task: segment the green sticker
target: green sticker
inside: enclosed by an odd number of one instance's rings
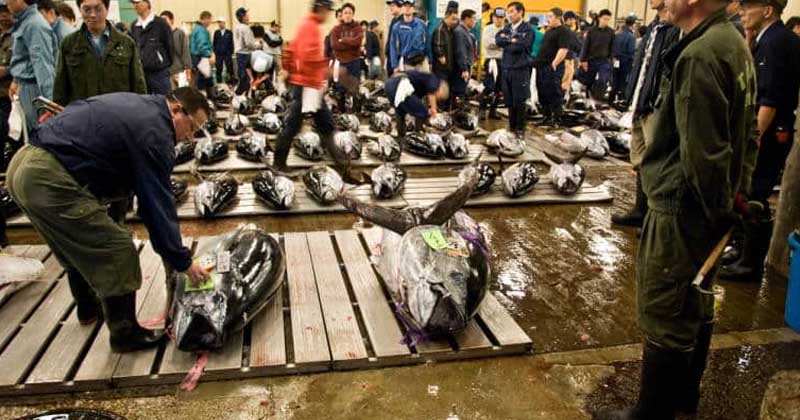
[[[184,291],[189,292],[214,290],[216,282],[216,273],[211,272],[204,282],[200,283],[197,287],[193,286],[191,281],[190,281],[187,276],[184,280],[185,288],[184,286]]]
[[[433,229],[424,230],[421,232],[423,239],[429,247],[437,251],[444,249],[449,247],[449,242],[445,238],[439,228],[431,228]]]

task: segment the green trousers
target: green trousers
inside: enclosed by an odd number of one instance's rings
[[[130,233],[108,215],[107,207],[85,187],[80,185],[48,151],[31,145],[26,145],[16,153],[9,166],[7,173],[7,187],[14,200],[25,213],[34,227],[47,243],[65,270],[75,270],[82,276],[100,298],[123,295],[136,291],[141,285],[141,272],[138,253]]]
[[[638,251],[636,273],[638,314],[639,324],[647,340],[665,349],[679,351],[690,351],[694,348],[701,325],[714,321],[714,295],[701,294],[690,285],[720,238],[713,237],[700,211],[665,209],[657,204],[654,210],[652,200],[650,209],[645,219]],[[711,271],[703,287],[710,288],[715,271]]]

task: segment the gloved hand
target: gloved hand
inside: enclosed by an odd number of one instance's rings
[[[713,209],[707,217],[708,217],[710,225],[710,229],[714,238],[720,238],[735,226],[741,222],[741,216],[732,210],[724,209]]]

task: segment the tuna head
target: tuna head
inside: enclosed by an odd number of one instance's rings
[[[606,157],[609,153],[610,147],[602,133],[596,130],[585,130],[580,135],[580,141],[586,146],[586,155],[592,158],[599,159]]]
[[[472,197],[483,195],[490,192],[496,180],[496,172],[489,164],[483,163],[476,163],[475,168],[479,174],[479,179],[474,189],[471,194]],[[459,175],[459,184],[462,185],[467,181],[466,174],[462,171]]]
[[[445,157],[446,151],[444,141],[440,135],[431,133],[424,134],[416,133],[412,133],[407,136],[406,143],[406,147],[409,152],[417,155],[434,159],[441,159]]]
[[[496,130],[489,135],[486,141],[486,146],[495,153],[503,156],[514,157],[522,155],[525,150],[525,145],[523,141],[513,134],[503,128],[499,130]]]
[[[391,135],[383,134],[379,136],[377,140],[369,142],[367,145],[368,152],[372,155],[383,161],[396,161],[400,158],[402,151],[400,144]]]
[[[380,96],[373,96],[365,101],[363,105],[364,110],[368,112],[378,112],[387,111],[391,108],[391,104],[387,98]]]
[[[248,115],[252,114],[256,110],[251,100],[245,96],[241,95],[233,97],[231,104],[233,111],[241,114]]]
[[[446,156],[449,158],[458,160],[467,158],[469,154],[469,142],[464,135],[456,133],[451,133],[445,137],[445,144]]]
[[[185,142],[179,142],[175,147],[175,164],[177,165],[188,162],[193,159],[197,143],[196,141],[187,141]]]
[[[262,162],[267,156],[267,154],[270,149],[265,137],[261,135],[245,135],[237,141],[236,148],[238,156],[243,159],[255,162]]]
[[[212,93],[212,99],[216,104],[225,105],[230,104],[234,96],[229,86],[225,84],[218,84],[213,87]]]
[[[303,181],[310,196],[321,204],[327,205],[336,201],[344,188],[344,183],[340,175],[334,170],[327,166],[316,166],[303,175]]]
[[[336,117],[336,124],[338,129],[344,131],[350,131],[358,134],[360,127],[360,122],[357,116],[350,114],[342,114]]]
[[[234,113],[225,121],[224,126],[224,131],[226,135],[232,136],[241,135],[250,125],[250,121],[246,116]]]
[[[384,133],[389,134],[392,130],[392,118],[385,112],[381,111],[375,113],[371,115],[370,120],[370,130],[377,133]]]
[[[212,270],[212,288],[200,290],[186,288],[185,276],[177,276],[176,293],[170,314],[171,326],[178,349],[185,351],[200,351],[217,350],[223,346],[226,336],[241,329],[259,313],[274,296],[282,281],[285,265],[285,258],[277,241],[270,235],[252,225],[246,225],[229,235],[224,236],[216,245],[200,253],[200,259],[212,266],[216,265],[216,258],[223,253],[229,255],[230,269],[222,274]]]
[[[449,114],[445,113],[438,113],[437,115],[430,117],[429,122],[430,126],[437,130],[442,131],[447,131],[453,128],[454,124],[453,119]]]
[[[303,132],[294,140],[294,146],[298,154],[305,159],[313,161],[323,160],[325,152],[320,139],[319,135],[313,132]]]
[[[175,178],[171,178],[171,188],[173,193],[173,197],[176,203],[180,202],[185,198],[188,191],[188,183],[184,181],[179,180]]]
[[[228,157],[228,145],[226,140],[210,138],[207,137],[198,141],[197,145],[195,148],[195,159],[201,164],[210,164],[218,162]]]
[[[334,145],[351,160],[356,160],[360,158],[362,150],[362,146],[354,132],[350,131],[342,131],[344,132],[339,132],[334,135]]]
[[[456,112],[453,119],[454,119],[455,126],[463,130],[472,131],[476,130],[478,127],[479,120],[477,115],[466,110],[463,109]]]
[[[292,207],[295,199],[295,189],[294,182],[287,177],[275,174],[272,171],[266,170],[257,175],[252,182],[253,188],[256,196],[272,208],[278,210],[284,210]]]
[[[234,202],[238,191],[238,182],[230,174],[224,173],[219,173],[211,176],[203,181],[196,187],[194,195],[194,202],[196,211],[199,216],[205,218],[210,217],[225,209]]]
[[[280,114],[284,113],[288,109],[287,104],[285,100],[279,96],[275,95],[271,95],[264,99],[261,103],[261,108],[265,113]]]
[[[253,123],[253,128],[257,131],[265,133],[274,135],[279,134],[282,128],[282,122],[280,118],[277,114],[271,113],[265,113],[257,117]]]
[[[505,193],[512,198],[520,197],[529,193],[539,181],[539,176],[532,162],[521,162],[513,165],[507,169],[502,174],[502,182]]]
[[[583,167],[576,163],[563,162],[551,166],[550,175],[551,181],[558,192],[564,195],[573,195],[578,192],[584,181],[586,173]]]
[[[219,131],[219,127],[217,121],[213,118],[209,118],[206,122],[201,129],[197,130],[194,134],[194,138],[202,138],[207,136],[211,134],[215,134]]]
[[[380,199],[389,199],[394,197],[401,192],[404,187],[407,177],[406,171],[396,164],[390,163],[386,163],[373,170],[371,174],[372,190],[373,195]]]
[[[630,153],[631,135],[630,133],[609,133],[605,135],[606,140],[608,143],[610,152],[619,155],[627,155]]]

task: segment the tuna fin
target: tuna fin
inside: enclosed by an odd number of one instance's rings
[[[416,226],[412,214],[406,210],[399,210],[386,208],[378,205],[370,204],[361,201],[345,193],[339,195],[338,201],[347,209],[357,215],[371,222],[402,235],[407,231]]]
[[[469,180],[459,187],[453,192],[441,200],[425,208],[419,218],[420,224],[439,225],[443,224],[453,216],[457,211],[461,209],[470,197],[480,178],[478,171],[473,166],[473,172]]]

